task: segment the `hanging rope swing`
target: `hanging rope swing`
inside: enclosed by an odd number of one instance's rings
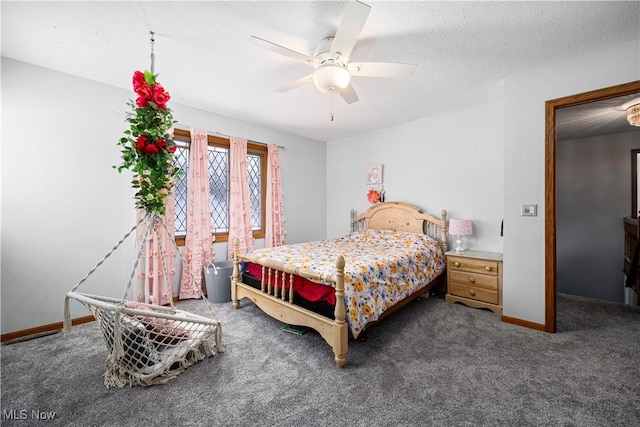
[[[169,279],[166,252],[159,234],[172,235],[163,218],[166,198],[171,192],[173,180],[180,173],[173,168],[174,143],[168,135],[173,123],[171,112],[166,106],[169,95],[156,80],[154,72],[154,32],[151,30],[151,72],[135,72],[133,80],[134,90],[138,95],[137,103],[129,102],[135,113],[127,117],[132,126],[119,141],[122,151],[123,163],[117,170],[130,169],[137,174],[133,184],[136,191],[136,207],[145,210],[145,214],[122,238],[65,296],[63,331],[67,334],[71,329],[70,300],[78,301],[90,311],[99,325],[108,350],[104,380],[106,387],[145,386],[165,383],[178,375],[188,367],[214,354],[214,348],[223,353],[222,325],[216,318],[213,308],[199,286],[200,296],[208,308],[210,318],[177,309],[170,297],[168,306],[127,300],[139,264],[147,242],[153,239],[157,242],[159,255],[162,262],[162,277]],[[77,290],[134,232],[144,230],[141,244],[137,252],[133,268],[123,295],[120,299],[77,292]],[[184,257],[180,255],[183,268],[187,271],[192,281],[197,282]],[[172,238],[175,253],[180,254],[179,249]]]

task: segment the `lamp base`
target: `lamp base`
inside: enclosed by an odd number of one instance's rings
[[[463,252],[467,249],[464,246],[464,240],[463,236],[457,236],[456,242],[456,246],[454,249],[454,251],[459,252]]]

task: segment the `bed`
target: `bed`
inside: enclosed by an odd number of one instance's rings
[[[234,241],[234,265],[232,279],[232,302],[235,309],[239,308],[240,300],[248,297],[266,314],[287,324],[307,327],[316,330],[332,348],[336,365],[341,368],[345,365],[349,336],[356,338],[367,328],[416,298],[446,284],[444,277],[447,242],[446,210],[442,210],[440,219],[422,212],[420,208],[404,202],[383,202],[373,206],[361,215],[351,214],[351,230],[349,235],[334,239],[255,250],[248,254],[239,254],[238,243]]]

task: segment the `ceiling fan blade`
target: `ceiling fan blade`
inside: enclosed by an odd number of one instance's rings
[[[417,66],[416,64],[393,63],[375,62],[353,62],[348,65],[349,70],[353,76],[382,77],[401,77],[413,75]]]
[[[347,104],[351,104],[357,102],[359,99],[352,85],[350,83],[346,88],[341,90],[339,94],[342,98]]]
[[[309,74],[293,82],[281,87],[275,90],[279,93],[284,93],[302,86],[304,85],[312,82],[312,74]]]
[[[253,35],[251,37],[252,42],[257,45],[287,57],[294,60],[304,62],[313,66],[314,62],[313,58],[298,52],[282,46]]]
[[[330,51],[331,55],[340,52],[342,56],[349,57],[361,33],[370,12],[371,7],[358,1],[351,3],[348,7],[341,23],[336,32]]]

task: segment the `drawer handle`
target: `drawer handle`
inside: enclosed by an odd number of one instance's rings
[[[486,271],[491,271],[491,267],[490,266],[486,266],[484,267]]]
[[[475,290],[471,289],[470,291],[469,289],[469,292],[471,296],[475,296]]]
[[[454,266],[457,267],[461,266],[460,265],[460,263],[456,261],[455,263],[454,261]]]
[[[469,281],[470,283],[474,283],[476,282],[475,278],[471,277],[469,277]]]

